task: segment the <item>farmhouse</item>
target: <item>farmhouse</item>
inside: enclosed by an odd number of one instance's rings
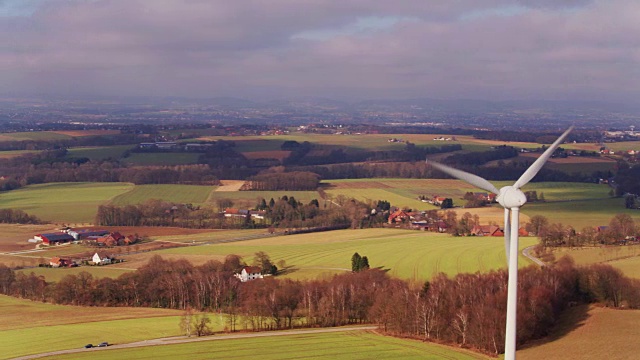
[[[399,209],[391,214],[388,219],[388,223],[391,224],[396,223],[400,223],[410,219],[410,215],[406,212],[402,210]]]
[[[105,230],[88,230],[84,229],[86,230],[71,230],[67,231],[68,234],[74,237],[75,240],[82,240],[95,239],[102,236],[109,234],[109,231]]]
[[[57,233],[38,234],[33,237],[38,241],[42,241],[43,244],[48,245],[57,245],[74,241],[74,237],[66,233],[61,232]]]
[[[101,246],[113,246],[124,245],[125,243],[125,236],[124,236],[118,232],[113,232],[109,234],[100,238],[96,239],[96,243]]]
[[[238,209],[232,208],[226,208],[224,212],[224,216],[227,217],[247,217],[248,214],[249,216],[249,210]]]
[[[261,279],[264,277],[261,272],[261,269],[258,267],[248,266],[244,266],[246,267],[243,267],[240,273],[237,273],[233,275],[241,281],[241,282],[245,282],[257,279]]]
[[[476,226],[471,230],[471,234],[477,236],[504,236],[504,232],[503,231],[500,227],[493,225],[478,225],[480,226]]]
[[[71,261],[67,259],[65,259],[58,257],[53,257],[50,261],[49,265],[54,268],[63,267],[69,266],[71,263]]]
[[[432,200],[432,204],[438,206],[442,205],[443,202],[447,199],[446,197],[438,196],[434,196]]]
[[[97,252],[93,255],[92,259],[93,263],[97,265],[102,265],[109,264],[112,262],[113,258],[111,255],[101,252]]]

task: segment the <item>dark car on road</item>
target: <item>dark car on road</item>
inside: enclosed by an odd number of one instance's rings
[[[93,348],[93,345],[92,344],[88,344],[83,347],[85,348]]]

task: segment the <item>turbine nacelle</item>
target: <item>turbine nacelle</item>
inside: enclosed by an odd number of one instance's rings
[[[498,195],[496,199],[500,205],[505,208],[510,209],[523,206],[527,201],[525,194],[519,189],[514,186],[506,186],[501,188]]]

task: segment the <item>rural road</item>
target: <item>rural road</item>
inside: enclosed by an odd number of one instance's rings
[[[523,248],[522,254],[527,258],[532,261],[541,267],[543,267],[547,265],[539,259],[530,254],[530,251],[536,246],[530,246],[524,249]]]
[[[21,360],[36,359],[44,357],[85,352],[103,351],[109,349],[121,349],[163,345],[180,344],[185,343],[220,340],[280,336],[338,332],[352,331],[375,330],[377,326],[353,326],[349,327],[324,328],[316,329],[293,330],[281,331],[270,331],[247,333],[228,334],[189,338],[185,337],[177,337],[146,340],[132,343],[113,345],[107,347],[86,349],[82,348],[63,350],[37,354],[30,355],[14,358],[11,360]]]

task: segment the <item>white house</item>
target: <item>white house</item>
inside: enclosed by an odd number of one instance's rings
[[[105,253],[99,252],[97,252],[93,255],[92,260],[94,264],[99,265],[110,264],[112,261],[112,257],[109,255]]]
[[[261,269],[258,267],[244,266],[246,267],[243,267],[240,273],[237,273],[233,275],[241,281],[241,282],[245,282],[257,279],[261,279],[264,277],[261,272]]]

